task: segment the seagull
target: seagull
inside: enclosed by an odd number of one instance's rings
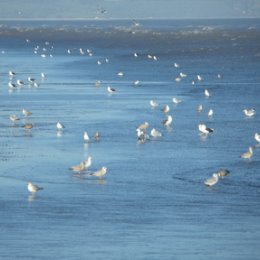
[[[71,170],[75,172],[80,172],[84,170],[85,170],[85,162],[82,162],[78,165],[70,167],[70,171]]]
[[[22,127],[26,129],[32,129],[33,127],[33,125],[28,123],[28,124],[23,125]]]
[[[138,128],[136,130],[137,134],[137,138],[139,142],[140,140],[143,144],[146,140],[149,140],[149,136],[150,135],[146,134],[145,130],[142,130]]]
[[[157,138],[157,137],[161,137],[162,135],[163,134],[154,128],[150,131],[152,132],[150,133],[152,137]]]
[[[178,104],[182,102],[182,100],[180,99],[178,99],[174,97],[173,98],[172,100],[174,104]]]
[[[158,107],[159,104],[154,100],[150,100],[150,106],[153,108]]]
[[[83,162],[84,164],[84,168],[87,169],[92,165],[92,157],[90,156]]]
[[[212,177],[204,181],[204,184],[207,186],[212,186],[216,184],[218,182],[219,178],[218,174],[217,173],[213,173]]]
[[[213,109],[210,109],[208,112],[208,117],[212,117],[213,115]]]
[[[148,122],[144,122],[144,123],[138,126],[137,129],[144,131],[148,128],[149,124]]]
[[[12,89],[16,88],[16,85],[14,83],[10,82],[8,84],[9,88],[13,88]]]
[[[15,72],[11,71],[9,71],[9,75],[10,77],[14,77],[16,74]]]
[[[90,140],[88,133],[85,131],[83,135],[83,140],[87,142]]]
[[[124,73],[121,71],[117,73],[117,75],[122,77],[123,75],[124,77]]]
[[[41,77],[43,80],[46,76],[45,73],[41,73]]]
[[[21,86],[24,85],[25,85],[23,81],[18,79],[17,81],[17,85]]]
[[[134,81],[133,83],[135,86],[139,85],[140,81],[138,80]]]
[[[187,77],[187,74],[180,72],[179,74],[181,78]]]
[[[250,159],[253,155],[253,148],[251,147],[249,147],[248,151],[240,155],[241,158],[246,159]]]
[[[230,171],[226,169],[222,169],[217,172],[218,177],[224,178],[226,176],[230,173]]]
[[[202,112],[203,108],[201,104],[199,104],[197,108],[197,110],[200,114]]]
[[[168,113],[170,111],[170,107],[167,105],[163,107],[162,110],[164,113]]]
[[[14,122],[18,120],[21,120],[14,114],[12,115],[10,115],[9,119]]]
[[[179,64],[175,62],[174,65],[175,68],[178,68],[179,66]]]
[[[197,74],[197,78],[200,82],[201,81],[203,80],[202,76],[198,75]]]
[[[33,113],[31,112],[30,111],[23,108],[22,110],[22,114],[27,117],[28,116],[29,116]]]
[[[28,183],[27,187],[29,192],[34,193],[38,192],[39,190],[43,190],[43,188],[38,186],[38,185],[33,184],[32,182],[28,182]]]
[[[134,53],[134,57],[137,58],[139,55],[136,53]]]
[[[56,125],[57,129],[59,130],[63,130],[65,127],[62,123],[58,122]]]
[[[97,131],[94,136],[94,137],[96,141],[100,141],[100,137],[101,137],[99,132]]]
[[[107,86],[107,91],[110,93],[115,93],[116,91],[117,90],[113,88],[109,86],[108,88]]]
[[[173,119],[171,115],[167,115],[167,118],[164,120],[162,122],[163,125],[168,126],[171,124]]]
[[[205,96],[208,97],[211,95],[207,89],[205,89],[204,92]]]
[[[181,77],[176,77],[175,80],[176,82],[180,82],[181,81]]]
[[[35,81],[35,79],[31,77],[28,77],[28,80],[30,84],[33,84]]]
[[[260,134],[256,133],[255,133],[254,137],[256,141],[260,143]]]
[[[255,115],[255,109],[245,109],[243,110],[244,114],[248,117],[251,117]]]
[[[102,168],[90,174],[92,176],[94,176],[100,178],[104,177],[104,176],[107,172],[107,167],[105,167],[103,166]]]
[[[207,134],[214,131],[214,129],[206,127],[206,125],[204,124],[199,124],[198,127],[199,131],[205,134]]]

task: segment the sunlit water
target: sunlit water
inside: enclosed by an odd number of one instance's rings
[[[0,166],[0,259],[259,259],[260,224],[260,148],[254,139],[254,132],[260,133],[260,44],[259,20],[241,21],[201,21],[192,26],[192,22],[169,21],[159,22],[143,22],[143,26],[133,27],[130,21],[105,23],[99,22],[58,23],[50,22],[40,29],[40,21],[31,25],[2,22],[0,38],[1,65],[0,70]],[[70,166],[80,163],[91,154],[93,158],[92,172],[105,165],[109,169],[105,179],[79,178],[69,170]],[[164,133],[161,138],[148,140],[144,143],[137,143],[136,127],[145,121],[149,122],[149,131],[154,127]],[[202,183],[220,168],[228,168],[232,173],[209,189]],[[26,85],[13,91],[8,87],[10,69],[18,74],[11,80],[23,79]],[[173,119],[172,127],[167,128],[160,123],[167,117],[160,109],[166,104],[170,106]],[[200,123],[205,123],[216,131],[206,137],[200,135],[196,126]],[[45,188],[34,196],[28,193],[27,184],[29,180]],[[249,160],[243,160],[238,156],[247,150],[249,146],[254,146],[254,157]],[[241,110],[254,107],[256,115],[247,119]],[[27,76],[33,76],[41,85],[37,88],[27,84]],[[33,113],[28,119],[23,118],[21,111],[24,107]],[[181,71],[189,75],[178,83],[174,80]],[[91,142],[87,144],[82,141],[84,130],[91,136]],[[152,98],[160,103],[157,109],[151,109],[149,103]],[[15,114],[22,119],[13,124],[9,119],[10,114]],[[59,120],[67,127],[61,132],[57,131],[56,124]],[[175,107],[171,99],[175,96],[184,101]],[[106,89],[110,85],[117,90],[115,94],[109,96]],[[20,127],[26,123],[33,123],[33,129],[27,130]],[[101,139],[98,143],[93,137],[96,131],[100,131]],[[203,95],[205,87],[213,94],[208,98]],[[211,107],[214,111],[213,117],[208,119],[207,112]],[[157,61],[147,58],[148,54],[157,56]],[[198,103],[203,105],[202,113],[197,112]],[[46,73],[46,78],[41,81],[40,72]],[[97,79],[102,81],[100,88],[95,86]],[[92,49],[93,57],[87,55],[87,49]],[[203,81],[197,81],[197,74],[203,76]],[[34,54],[34,47],[39,46],[38,54]],[[140,85],[134,86],[134,80],[140,80]],[[125,72],[122,78],[116,74],[121,71]],[[85,51],[84,55],[79,54],[79,47]],[[181,65],[178,69],[173,66],[175,62]],[[41,57],[41,53],[48,53],[46,58]],[[68,54],[66,49],[71,49],[72,53]],[[103,64],[97,65],[98,59]]]

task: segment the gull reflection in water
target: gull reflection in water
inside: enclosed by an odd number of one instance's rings
[[[36,194],[32,193],[34,194],[30,194],[28,197],[28,202],[31,203],[36,199]]]

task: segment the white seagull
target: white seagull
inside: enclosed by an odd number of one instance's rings
[[[43,188],[38,186],[38,185],[33,184],[32,182],[28,182],[28,183],[27,187],[29,192],[34,193],[38,192],[39,190],[43,190]]]
[[[200,103],[197,108],[197,110],[200,114],[202,112],[203,108],[203,107]]]
[[[27,117],[28,116],[29,116],[33,113],[31,112],[30,111],[23,108],[22,110],[22,114]]]
[[[13,122],[18,121],[16,120],[21,120],[14,114],[12,115],[10,115],[9,119]]]
[[[255,133],[254,137],[256,141],[260,143],[260,134],[256,133]]]
[[[165,113],[168,113],[170,111],[170,107],[168,105],[164,106],[161,110]]]
[[[65,127],[62,123],[58,122],[57,122],[56,126],[58,130],[63,130]]]
[[[206,97],[210,97],[210,95],[211,95],[207,89],[206,90],[205,88],[204,93]]]
[[[158,107],[159,104],[157,104],[159,103],[154,100],[150,100],[150,106],[153,108]]]
[[[199,124],[198,127],[199,131],[205,134],[206,134],[210,133],[214,131],[214,129],[208,127],[207,128],[205,124]]]
[[[210,109],[208,112],[208,117],[212,117],[213,115],[213,109]]]
[[[109,86],[108,88],[107,86],[107,90],[111,95],[111,93],[115,93],[116,91],[117,90]]]
[[[83,140],[87,142],[90,140],[89,136],[86,130],[83,135]]]
[[[9,75],[10,77],[14,77],[16,74],[15,72],[11,71],[9,71]]]
[[[84,164],[84,168],[87,169],[92,165],[92,157],[90,156],[83,162]]]
[[[13,89],[17,87],[14,83],[10,82],[8,84],[9,88],[12,88]]]
[[[204,184],[207,186],[212,186],[216,184],[218,182],[219,178],[218,174],[217,173],[213,173],[212,177],[204,181]]]
[[[251,147],[249,147],[248,151],[240,155],[240,158],[246,159],[250,159],[253,155],[253,148]]]
[[[162,135],[163,134],[154,128],[150,131],[152,132],[150,133],[152,137],[157,138],[157,137],[161,137]]]
[[[245,109],[243,110],[244,114],[248,117],[251,117],[255,115],[255,109]]]
[[[178,104],[182,102],[182,100],[174,97],[173,98],[172,100],[174,104]]]
[[[105,167],[103,166],[102,168],[90,174],[92,176],[94,176],[100,178],[104,177],[107,172],[107,167]]]
[[[25,85],[23,81],[18,79],[17,81],[17,85],[21,86],[24,85]]]
[[[167,126],[171,125],[171,124],[173,120],[172,116],[171,115],[167,115],[167,118],[164,120],[162,122],[163,125]]]

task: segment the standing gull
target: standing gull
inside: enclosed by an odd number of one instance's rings
[[[166,126],[170,126],[173,120],[172,116],[171,115],[167,115],[167,118],[166,119],[162,121],[162,124]]]
[[[22,114],[27,117],[31,115],[33,113],[31,112],[30,111],[23,108],[22,110]]]
[[[59,130],[63,130],[65,127],[62,123],[58,122],[56,125],[57,129]]]
[[[212,177],[204,181],[204,184],[207,186],[212,186],[216,184],[218,182],[219,178],[218,174],[217,173],[213,173]]]
[[[260,134],[256,133],[255,133],[254,137],[257,142],[260,143]]]
[[[244,114],[248,117],[251,117],[255,115],[255,109],[245,109],[243,110]]]
[[[208,127],[204,124],[199,124],[198,127],[199,131],[205,134],[206,134],[210,133],[214,131],[214,129]]]
[[[160,104],[157,104],[159,103],[154,100],[150,100],[150,104],[151,108],[159,107],[157,106]]]
[[[83,140],[87,142],[90,140],[88,133],[85,131],[83,135]]]
[[[38,192],[39,190],[43,190],[43,188],[38,186],[38,185],[33,184],[32,182],[28,182],[28,183],[27,187],[29,192],[34,193]]]
[[[246,159],[250,159],[253,155],[253,148],[251,147],[249,147],[248,151],[240,155],[240,158]]]
[[[152,132],[150,133],[152,137],[157,138],[157,137],[161,137],[162,135],[163,134],[154,128],[150,131]]]
[[[103,166],[102,168],[90,174],[92,176],[94,176],[100,178],[104,177],[107,172],[107,167],[105,167]]]

